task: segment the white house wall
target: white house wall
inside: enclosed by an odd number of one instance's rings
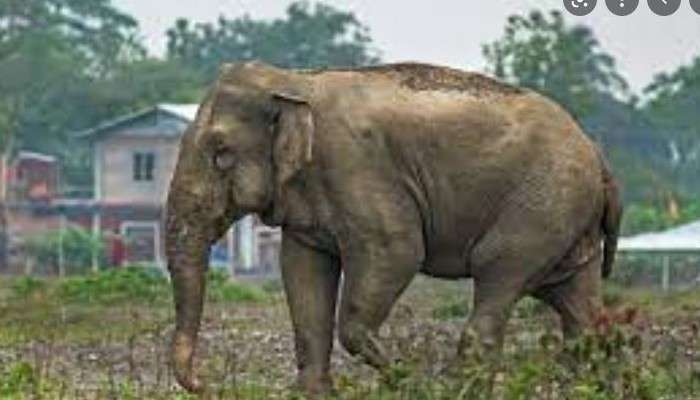
[[[96,150],[99,162],[96,166],[96,180],[98,193],[96,197],[101,201],[108,203],[122,203],[163,204],[166,196],[175,166],[179,139],[156,137],[136,137],[116,135],[102,141],[96,146]],[[154,152],[155,158],[154,181],[133,181],[133,156],[134,152]]]

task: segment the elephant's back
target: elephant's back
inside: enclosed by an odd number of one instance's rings
[[[437,92],[459,94],[482,99],[521,95],[529,91],[476,72],[465,71],[453,68],[422,63],[410,62],[397,63],[342,69],[328,69],[299,71],[305,75],[310,76],[325,83],[336,81],[352,81],[359,84],[374,85],[379,81],[391,82],[395,87],[412,92]]]

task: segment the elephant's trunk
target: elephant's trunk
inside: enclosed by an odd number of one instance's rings
[[[201,385],[193,370],[193,356],[195,351],[203,307],[206,278],[205,274],[207,267],[209,255],[209,236],[199,228],[195,227],[169,212],[167,240],[168,266],[171,275],[176,313],[176,326],[172,341],[172,363],[177,381],[188,391],[196,392],[201,390]]]
[[[223,226],[225,203],[224,192],[215,184],[204,159],[194,149],[195,126],[193,124],[183,138],[178,161],[168,196],[166,208],[166,249],[173,290],[176,313],[176,325],[172,343],[172,363],[177,381],[186,389],[193,392],[201,390],[201,385],[193,370],[193,361],[203,308],[210,245],[216,239],[217,225]]]
[[[217,174],[213,171],[211,163],[197,148],[196,141],[198,125],[195,123],[190,126],[183,137],[180,147],[180,152],[168,195],[166,210],[166,250],[173,289],[176,314],[176,326],[172,341],[172,363],[178,383],[191,392],[201,391],[202,387],[194,372],[193,361],[203,308],[210,247],[228,228],[239,216],[234,203],[229,198],[230,188],[221,184]],[[197,119],[207,121],[210,106],[206,102]]]

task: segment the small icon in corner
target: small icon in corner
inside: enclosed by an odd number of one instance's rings
[[[614,14],[618,16],[626,16],[630,14],[635,11],[639,4],[639,0],[606,0],[606,4],[609,10]],[[661,0],[655,0],[660,1]]]
[[[595,7],[597,3],[597,0],[564,0],[564,5],[567,10],[572,14],[576,16],[583,16],[587,15],[592,12]]]
[[[648,0],[648,4],[650,9],[656,14],[662,16],[668,16],[674,13],[679,9],[682,0]]]
[[[693,10],[698,14],[700,14],[700,0],[690,0],[690,5]]]

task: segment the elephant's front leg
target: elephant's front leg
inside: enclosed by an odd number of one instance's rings
[[[349,245],[342,259],[344,275],[339,318],[339,339],[350,354],[359,356],[370,365],[384,372],[391,362],[376,336],[382,322],[387,318],[394,303],[418,271],[423,255],[423,247],[422,240],[416,231],[406,234],[398,234],[390,238],[379,238]]]
[[[283,236],[281,266],[284,283],[294,329],[296,357],[298,369],[298,384],[302,390],[313,397],[329,393],[333,387],[329,372],[330,356],[333,338],[335,309],[340,271],[337,260],[330,256],[303,245],[289,235]]]

